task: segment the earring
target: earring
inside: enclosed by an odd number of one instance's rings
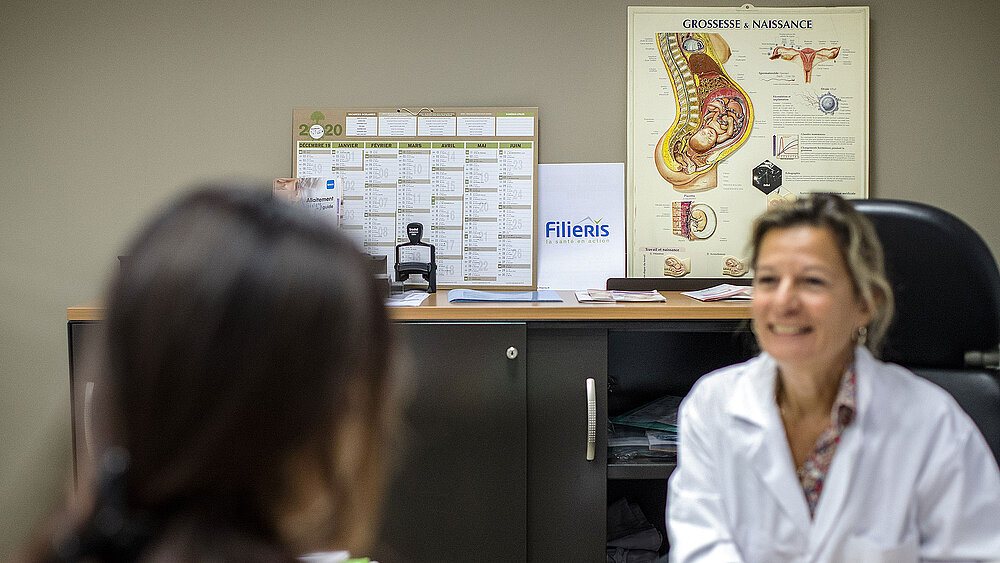
[[[864,346],[866,345],[867,335],[867,326],[863,325],[856,329],[854,336],[854,340],[857,345]]]

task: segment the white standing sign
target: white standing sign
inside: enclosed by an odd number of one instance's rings
[[[538,164],[539,191],[537,232],[538,248],[538,289],[577,289],[604,288],[608,277],[624,277],[625,255],[624,198],[624,163],[587,163],[583,164]]]

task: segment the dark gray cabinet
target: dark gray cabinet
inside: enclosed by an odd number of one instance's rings
[[[396,452],[395,470],[387,492],[379,544],[373,555],[380,561],[428,562],[463,561],[506,562],[526,560],[527,457],[526,452],[526,328],[524,323],[401,323],[401,328],[410,353],[410,386],[401,429],[401,450]]]
[[[390,454],[393,466],[374,557],[384,563],[479,562],[587,563],[605,561],[606,506],[624,495],[640,505],[649,521],[662,531],[666,481],[674,465],[663,463],[607,463],[607,418],[666,394],[684,395],[701,373],[749,357],[751,338],[744,321],[736,319],[672,319],[590,318],[594,311],[660,312],[648,308],[571,309],[572,318],[547,318],[534,309],[479,311],[473,317],[432,319],[439,308],[421,308],[397,315],[397,325],[409,351],[410,381],[396,447]],[[80,366],[82,344],[96,335],[100,324],[86,321],[69,321],[75,461],[78,467],[90,457],[86,401],[90,384]],[[588,421],[595,426],[595,456],[587,459]],[[587,379],[594,380],[596,409],[587,408]]]
[[[532,323],[528,325],[527,392],[528,420],[528,562],[605,562],[606,493],[606,441],[607,337],[605,329],[583,323]],[[596,450],[593,460],[586,460],[588,419],[593,415],[596,428]],[[596,412],[588,413],[586,386],[588,378],[593,378],[597,393]]]
[[[608,378],[607,407],[609,417],[624,413],[665,395],[685,396],[700,376],[721,367],[745,360],[754,354],[755,345],[747,322],[740,320],[691,320],[679,320],[619,323],[608,324]],[[609,505],[623,498],[639,506],[647,520],[666,538],[665,519],[667,479],[674,469],[675,463],[668,463],[610,460],[607,466],[607,501]],[[668,547],[665,540],[659,552],[665,555]]]
[[[414,384],[405,417],[406,443],[399,470],[388,492],[380,551],[374,554],[379,560],[432,562],[481,561],[595,562],[604,560],[606,456],[604,425],[596,422],[606,419],[607,330],[560,323],[401,322],[412,355]],[[595,459],[586,460],[588,416],[594,419],[597,429]],[[588,412],[586,379],[593,378],[598,395],[596,411]]]

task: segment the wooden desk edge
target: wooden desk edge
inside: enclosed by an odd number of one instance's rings
[[[104,309],[103,305],[96,302],[90,302],[82,305],[67,307],[67,321],[99,321],[104,319]]]
[[[559,291],[562,302],[508,302],[448,303],[446,293],[431,294],[422,305],[415,307],[390,307],[390,317],[396,321],[475,321],[508,320],[513,321],[580,320],[737,320],[750,318],[750,306],[748,302],[701,302],[674,292],[662,292],[667,302],[646,303],[584,304],[578,303],[572,291]],[[91,303],[67,308],[67,321],[99,321],[104,319],[104,309],[102,305]]]

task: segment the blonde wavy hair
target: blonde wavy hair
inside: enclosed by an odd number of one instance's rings
[[[853,286],[856,297],[865,303],[873,317],[866,327],[867,331],[865,346],[874,354],[878,354],[894,314],[894,302],[892,288],[886,277],[882,245],[871,222],[845,199],[837,195],[828,193],[815,193],[790,202],[782,201],[775,204],[757,218],[753,224],[751,238],[751,268],[756,268],[761,243],[766,233],[775,229],[783,229],[803,225],[826,229],[834,236]]]

